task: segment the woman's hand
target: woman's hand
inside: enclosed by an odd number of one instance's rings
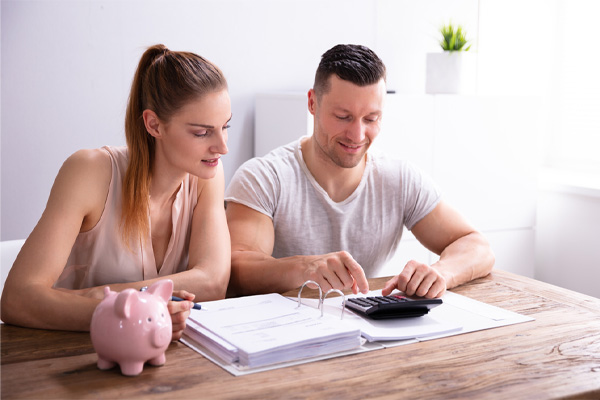
[[[185,300],[187,301],[168,301],[168,309],[171,316],[172,324],[172,341],[176,341],[180,339],[186,326],[186,321],[190,313],[193,306],[192,302],[195,296],[195,295],[184,290],[173,291],[173,295]]]

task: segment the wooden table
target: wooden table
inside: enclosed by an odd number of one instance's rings
[[[29,329],[1,325],[1,398],[91,398],[240,399],[291,398],[344,399],[408,398],[412,399],[451,398],[498,399],[591,398],[600,399],[600,299],[591,297],[502,271],[494,271],[491,275],[462,286],[452,291],[481,301],[534,317],[535,321],[306,364],[238,377],[233,376],[181,343],[172,343],[167,352],[167,363],[161,367],[146,366],[138,377],[125,377],[116,369],[101,371],[96,368],[97,357],[92,348],[88,333],[78,333]],[[372,289],[382,288],[384,278],[370,280]]]

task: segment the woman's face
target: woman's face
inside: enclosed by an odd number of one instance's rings
[[[221,155],[227,154],[228,150],[226,143],[228,124],[232,115],[229,95],[227,89],[202,95],[202,97],[186,104],[166,123],[161,124],[162,131],[161,140],[157,144],[157,148],[172,166],[203,179],[210,179],[215,176]]]

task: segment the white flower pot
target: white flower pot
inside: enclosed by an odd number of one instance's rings
[[[441,53],[427,53],[426,58],[426,93],[431,94],[474,94],[476,91],[477,75],[477,65],[476,54],[468,52],[459,52],[457,51],[451,52],[446,51]]]

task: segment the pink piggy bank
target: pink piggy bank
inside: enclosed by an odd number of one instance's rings
[[[97,307],[93,314],[90,329],[91,340],[94,348],[98,355],[98,368],[103,370],[113,368],[115,364],[119,364],[122,374],[130,376],[141,374],[145,361],[156,366],[163,365],[166,361],[165,352],[170,343],[172,336],[172,322],[167,306],[173,290],[173,282],[167,279],[156,282],[147,290],[143,292],[132,289],[126,289],[119,293],[111,291],[108,286],[104,288],[105,297]]]

